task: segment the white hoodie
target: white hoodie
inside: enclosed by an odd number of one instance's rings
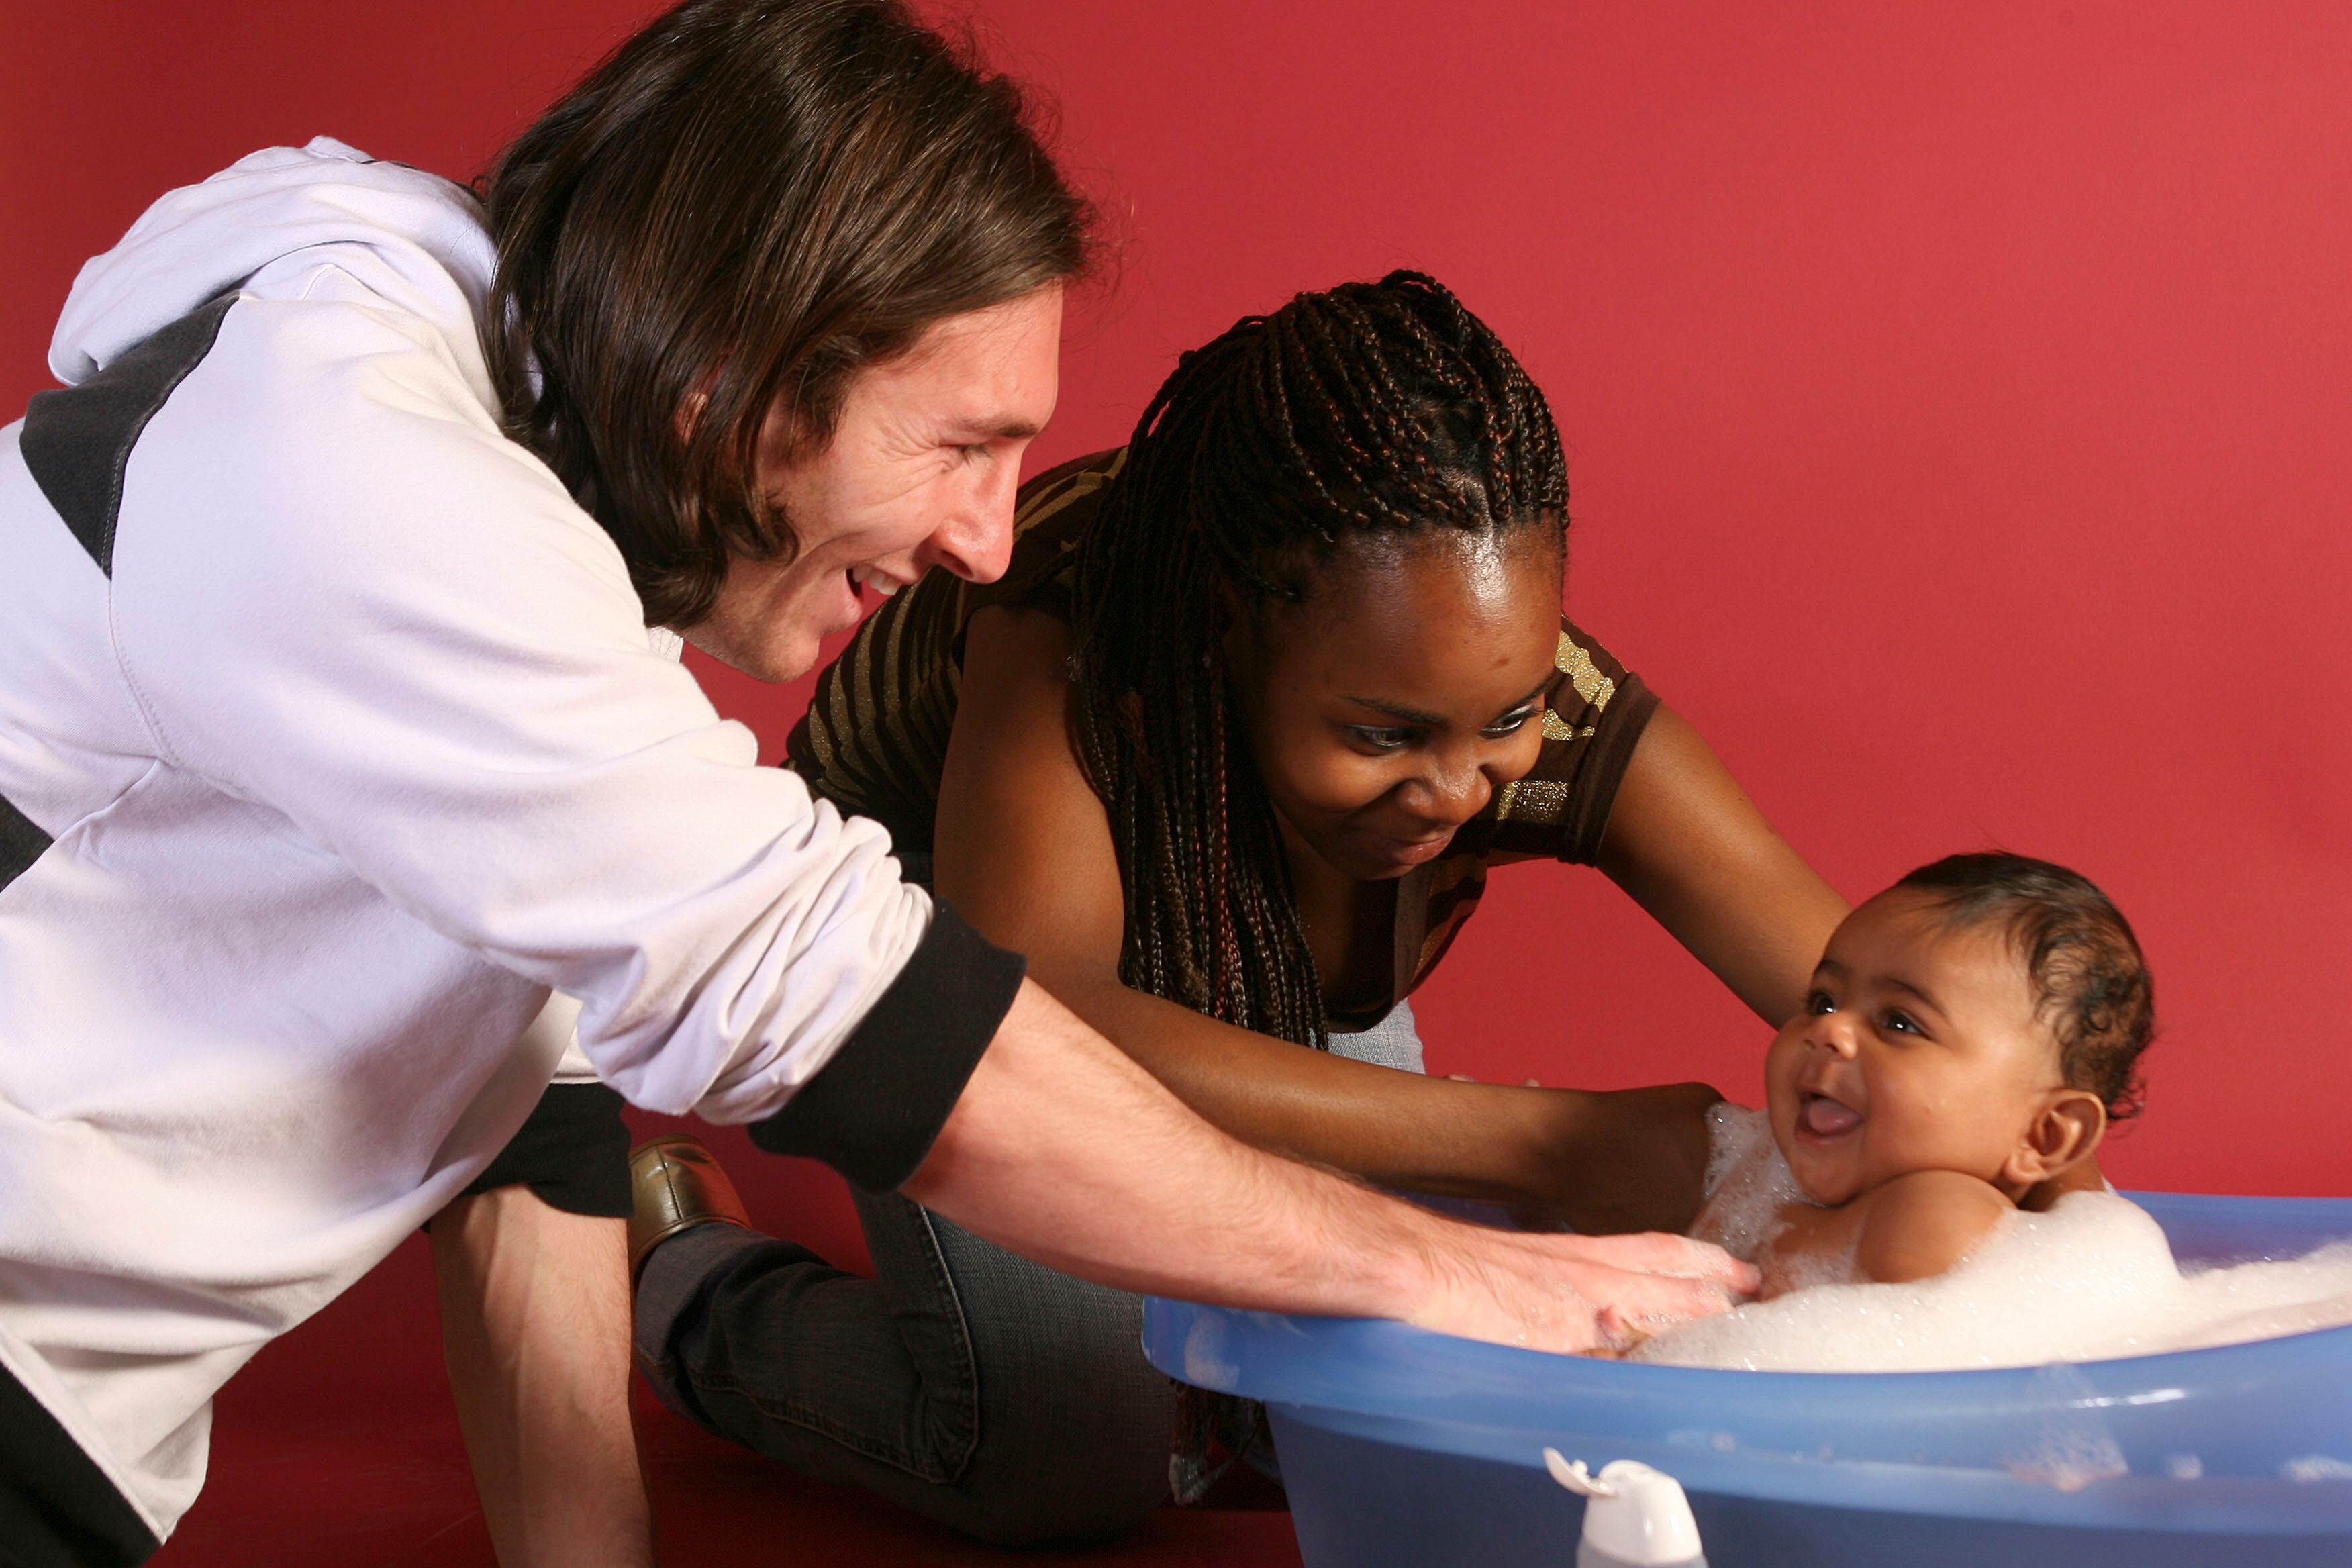
[[[263,1342],[314,1312],[460,1191],[531,1110],[564,1045],[559,1030],[529,1027],[553,990],[580,999],[579,1044],[604,1079],[639,1105],[732,1121],[771,1116],[830,1059],[924,940],[932,906],[900,880],[883,829],[813,800],[794,773],[756,765],[752,736],[716,716],[664,634],[651,634],[616,547],[540,461],[501,436],[476,334],[494,258],[473,199],[453,184],[326,142],[262,153],[161,201],[77,279],[49,362],[70,390],[0,433],[0,1358],[164,1537],[201,1485],[212,1394]],[[184,363],[117,470],[88,462],[92,429],[124,430],[122,382],[163,351],[142,341],[177,321],[160,342]],[[215,330],[190,313],[231,289]]]

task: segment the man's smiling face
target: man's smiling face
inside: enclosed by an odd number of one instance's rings
[[[1000,305],[934,323],[908,353],[861,370],[851,382],[833,437],[816,453],[793,453],[787,411],[772,412],[762,440],[761,488],[793,529],[798,550],[785,563],[733,560],[710,615],[682,631],[688,641],[722,662],[765,680],[789,680],[815,667],[823,638],[856,624],[867,585],[887,596],[936,565],[980,583],[1001,577],[1010,557],[1013,503],[1024,449],[1052,415],[1056,398],[1062,290],[1053,285]]]

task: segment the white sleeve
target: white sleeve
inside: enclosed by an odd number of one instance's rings
[[[227,314],[215,348],[149,426],[131,461],[114,561],[118,651],[165,758],[284,815],[409,915],[501,966],[580,1000],[578,1043],[603,1079],[641,1106],[735,1121],[770,1115],[821,1068],[897,975],[931,921],[929,899],[901,882],[884,829],[814,801],[795,773],[757,764],[751,734],[719,719],[689,674],[649,647],[637,597],[615,546],[540,463],[499,435],[444,345],[400,314],[344,304],[244,300]]]

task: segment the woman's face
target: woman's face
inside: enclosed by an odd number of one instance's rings
[[[1251,752],[1276,812],[1305,846],[1346,875],[1363,881],[1395,878],[1441,854],[1457,828],[1479,814],[1497,790],[1532,769],[1542,741],[1543,692],[1553,675],[1561,603],[1563,552],[1558,532],[1528,525],[1495,536],[1439,528],[1417,536],[1352,534],[1333,557],[1312,567],[1304,602],[1244,613],[1227,647]]]

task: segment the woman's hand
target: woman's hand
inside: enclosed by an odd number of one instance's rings
[[[1685,1083],[1614,1091],[1546,1090],[1552,1127],[1528,1181],[1528,1196],[1514,1211],[1520,1224],[1546,1228],[1568,1227],[1592,1237],[1638,1231],[1688,1232],[1699,1210],[1711,1145],[1706,1112],[1724,1098],[1706,1084]]]

